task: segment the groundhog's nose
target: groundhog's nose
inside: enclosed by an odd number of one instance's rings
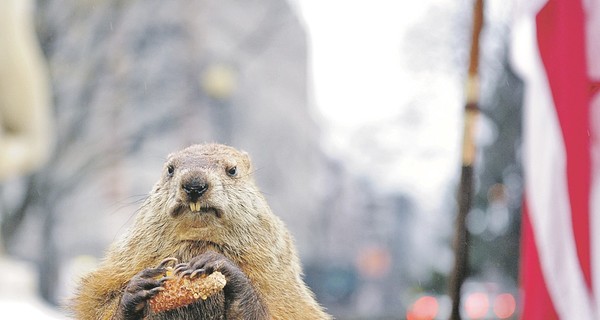
[[[196,181],[192,181],[187,183],[182,184],[182,187],[185,192],[188,196],[189,200],[194,203],[207,191],[209,187],[207,183],[206,182]]]

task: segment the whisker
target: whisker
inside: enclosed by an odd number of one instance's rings
[[[274,194],[263,191],[259,190],[259,194],[260,193],[263,195],[267,196],[271,196]]]
[[[135,205],[139,205],[143,203],[148,197],[148,194],[145,194],[141,195],[134,195],[124,198],[123,200],[114,202],[110,207],[109,205],[109,215],[113,215],[122,210],[125,208]]]
[[[122,233],[123,229],[130,223],[134,216],[136,216],[140,211],[142,207],[140,205],[134,212],[130,214],[129,215],[125,222],[121,225],[115,234],[114,238],[113,236],[113,241],[115,240],[118,235]]]

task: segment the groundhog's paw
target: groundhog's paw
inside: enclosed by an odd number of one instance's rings
[[[123,319],[142,319],[147,309],[147,301],[165,288],[161,287],[165,281],[169,279],[168,277],[157,278],[166,273],[166,266],[172,262],[176,262],[174,258],[164,259],[158,267],[145,269],[141,271],[130,280],[125,288],[121,299],[119,312],[121,313]]]
[[[207,275],[217,271],[221,272],[226,277],[227,281],[226,290],[229,285],[241,281],[240,277],[245,279],[246,278],[240,268],[229,259],[222,254],[212,251],[208,251],[191,259],[188,263],[184,263],[176,265],[174,270],[174,274],[179,277],[190,276],[190,278],[194,278],[198,276]]]
[[[212,251],[208,251],[193,258],[187,263],[176,265],[174,271],[175,276],[184,277],[187,275],[191,278],[206,275],[210,275],[217,271],[221,273],[226,279],[223,289],[226,311],[226,319],[268,319],[267,305],[263,304],[257,292],[254,288],[250,280],[240,267],[222,254]]]

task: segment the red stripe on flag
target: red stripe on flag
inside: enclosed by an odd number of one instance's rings
[[[592,287],[589,216],[590,170],[590,133],[589,112],[590,94],[589,89],[590,83],[587,73],[584,22],[585,18],[581,3],[577,0],[549,0],[536,17],[538,44],[543,64],[546,72],[564,141],[567,167],[566,171],[573,229],[578,257],[587,286],[590,291]],[[564,174],[559,171],[555,174]]]
[[[521,238],[521,264],[520,279],[522,286],[526,289],[523,293],[522,302],[523,309],[521,313],[521,319],[544,319],[548,320],[559,319],[547,289],[542,270],[540,264],[537,247],[535,241],[526,203],[523,206]]]

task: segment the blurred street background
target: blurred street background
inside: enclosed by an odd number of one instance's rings
[[[296,239],[307,281],[321,303],[338,319],[446,319],[449,315],[448,279],[453,265],[452,242],[460,167],[464,89],[470,42],[472,0],[417,1],[355,0],[346,1],[274,0],[223,1],[145,0],[54,0],[6,1],[0,8],[20,3],[15,14],[23,18],[37,43],[32,45],[38,62],[14,62],[4,53],[14,49],[8,35],[0,45],[0,110],[17,91],[2,90],[3,84],[21,81],[16,72],[2,72],[2,65],[21,63],[26,71],[38,67],[36,80],[23,79],[24,96],[41,95],[43,119],[26,116],[27,128],[45,128],[36,134],[50,150],[40,150],[47,162],[26,169],[0,173],[0,317],[22,318],[18,312],[35,305],[40,314],[30,319],[67,319],[60,306],[71,296],[78,277],[94,268],[110,243],[123,233],[158,177],[167,154],[194,143],[217,141],[248,151],[257,169],[255,177],[275,213],[283,219]],[[464,319],[517,319],[519,295],[517,290],[522,177],[520,164],[522,84],[508,66],[508,48],[512,1],[486,0],[480,64],[481,86],[473,206],[466,224],[471,237],[470,270],[463,291]],[[6,122],[0,134],[0,171],[8,158],[11,116],[0,112],[0,123]]]

